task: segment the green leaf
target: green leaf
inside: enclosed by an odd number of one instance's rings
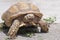
[[[44,19],[42,20],[44,20],[48,23],[52,23],[56,21],[56,17],[48,17]]]

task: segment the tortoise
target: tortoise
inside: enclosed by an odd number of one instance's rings
[[[32,25],[36,26],[41,28],[41,31],[48,32],[48,27],[47,23],[46,23],[42,20],[41,19],[43,15],[44,14],[40,13],[40,11],[38,7],[33,4],[29,3],[22,2],[18,2],[18,3],[12,5],[2,16],[2,21],[3,19],[6,26],[7,24],[7,27],[11,27],[10,28],[7,34],[12,38],[16,36],[14,35],[16,35],[18,30],[19,30],[19,28],[24,26],[28,27]]]

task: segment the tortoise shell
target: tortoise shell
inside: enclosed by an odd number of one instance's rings
[[[41,18],[42,17],[42,13],[40,13],[39,8],[38,8],[34,5],[30,3],[19,2],[21,3],[17,3],[11,6],[2,16],[2,18],[7,26],[11,26],[13,19],[18,18],[16,17],[21,17],[26,14],[32,13],[36,16]]]

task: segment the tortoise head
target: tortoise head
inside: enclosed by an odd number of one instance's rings
[[[32,21],[35,17],[35,15],[33,14],[27,14],[27,16],[26,14],[24,18],[28,21]]]

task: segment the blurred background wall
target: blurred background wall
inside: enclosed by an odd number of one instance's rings
[[[56,23],[60,23],[60,0],[0,0],[0,22],[4,22],[1,20],[2,13],[3,14],[9,7],[17,2],[21,2],[21,1],[33,3],[33,4],[37,5],[40,10],[40,12],[44,14],[43,19],[45,17],[52,16],[56,16],[57,20]]]

